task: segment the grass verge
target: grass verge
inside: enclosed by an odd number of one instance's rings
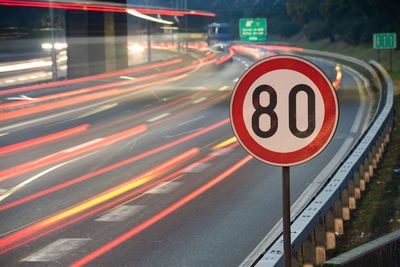
[[[400,79],[394,79],[395,91],[395,97],[394,101],[395,111],[395,119],[391,139],[383,158],[379,165],[366,189],[362,194],[362,198],[357,201],[357,209],[351,213],[351,220],[344,223],[344,235],[338,236],[337,240],[336,249],[327,252],[328,259],[338,255],[393,231],[400,229],[400,132]]]

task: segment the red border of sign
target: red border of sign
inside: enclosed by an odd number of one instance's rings
[[[236,136],[243,147],[252,155],[256,158],[271,165],[282,166],[291,166],[303,163],[317,156],[328,144],[332,138],[338,124],[339,112],[338,102],[336,92],[332,84],[323,71],[310,62],[297,56],[275,56],[261,60],[247,70],[242,76],[236,84],[232,94],[230,109],[231,124]],[[325,110],[324,120],[320,131],[311,143],[303,148],[293,152],[281,153],[269,150],[261,146],[252,138],[245,125],[243,117],[243,105],[246,94],[253,83],[261,76],[271,71],[281,69],[293,70],[300,73],[308,77],[317,87],[320,91],[324,102]]]

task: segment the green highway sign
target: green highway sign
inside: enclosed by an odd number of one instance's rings
[[[376,49],[393,49],[397,48],[397,34],[395,33],[377,33],[373,34],[373,48]]]
[[[266,41],[267,37],[267,23],[265,18],[241,18],[239,22],[240,32],[240,40],[245,41]]]

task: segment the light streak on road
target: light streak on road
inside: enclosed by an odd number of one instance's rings
[[[20,70],[24,70],[28,69],[44,67],[51,66],[52,64],[52,62],[50,61],[41,60],[37,61],[26,63],[12,64],[4,66],[0,66],[0,72],[8,72]]]
[[[231,137],[233,138],[230,138],[218,144],[212,148],[212,150],[216,150],[222,148],[231,144],[237,142],[237,138],[235,137]]]
[[[43,230],[64,220],[107,201],[131,190],[140,186],[157,177],[161,174],[197,154],[201,150],[198,148],[193,148],[167,161],[154,168],[123,183],[93,197],[74,206],[27,227],[13,233],[1,239],[0,240],[0,254],[8,251],[8,247]]]
[[[22,87],[14,89],[4,90],[0,91],[0,95],[4,95],[9,94],[20,92],[33,90],[46,88],[59,86],[64,85],[69,85],[77,83],[84,82],[101,79],[117,76],[144,71],[152,69],[171,65],[181,63],[183,59],[177,59],[163,62],[142,67],[134,68],[126,70],[90,76],[63,81],[54,82],[50,83],[30,86]]]
[[[241,167],[247,163],[253,158],[249,155],[244,158],[218,176],[199,188],[180,200],[161,212],[122,235],[100,248],[71,265],[71,267],[77,267],[82,266],[102,255],[107,252],[141,232],[159,221],[165,217],[197,197],[217,184],[239,169]]]
[[[40,7],[50,8],[69,9],[73,10],[96,11],[113,12],[126,13],[129,8],[124,7],[121,5],[112,5],[86,4],[66,3],[50,2],[30,1],[8,0],[6,1],[1,1],[0,5],[21,6]],[[210,12],[186,11],[169,10],[157,9],[135,8],[138,12],[145,14],[154,14],[174,16],[194,15],[203,16],[215,17],[215,14]]]
[[[100,139],[93,143],[88,143],[83,147],[75,147],[62,151],[56,153],[42,158],[19,165],[0,171],[0,181],[3,181],[25,173],[56,163],[60,162],[67,159],[92,151],[96,149],[110,145],[120,141],[131,137],[144,132],[147,130],[147,125],[143,124],[128,130]]]
[[[336,80],[333,83],[334,88],[337,90],[340,88],[341,78],[342,80],[342,74],[341,69],[339,65],[336,65],[335,69],[337,74],[336,76]]]
[[[61,100],[55,102],[29,107],[24,109],[6,112],[0,117],[0,121],[7,120],[15,118],[33,114],[58,108],[68,106],[102,98],[113,96],[137,90],[154,85],[186,77],[184,76],[178,76],[169,78],[146,84],[143,84],[138,86],[121,89],[113,89],[67,99]],[[200,64],[192,65],[187,67],[152,75],[147,76],[133,80],[122,81],[110,84],[107,84],[90,88],[92,90],[106,87],[115,86],[120,86],[139,82],[173,75],[192,70],[202,65],[208,65],[216,62],[213,60]],[[81,93],[81,92],[89,89],[80,89],[80,90],[63,93],[61,93],[62,95],[69,94]],[[42,99],[49,99],[55,97],[51,95],[49,96],[42,97]],[[40,100],[39,96],[36,100]],[[5,105],[13,105],[7,103]]]
[[[92,178],[128,164],[132,163],[136,161],[158,153],[167,149],[193,139],[197,137],[229,123],[230,119],[226,119],[199,131],[186,136],[157,148],[150,150],[146,152],[109,166],[103,168],[91,173],[82,176],[77,178],[72,179],[67,182],[58,185],[39,192],[7,204],[0,206],[0,211],[22,204],[32,200],[62,189],[72,185]]]
[[[85,124],[80,126],[69,129],[44,136],[25,141],[11,145],[3,147],[0,148],[0,155],[1,155],[24,149],[42,144],[50,142],[73,135],[86,131],[87,129],[90,125],[89,124]]]

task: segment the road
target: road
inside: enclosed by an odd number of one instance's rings
[[[229,100],[234,84],[243,72],[255,60],[237,53],[232,61],[216,66],[213,54],[196,53],[193,58],[187,57],[177,63],[173,61],[112,76],[104,76],[78,82],[0,91],[2,113],[0,119],[0,201],[0,264],[10,266],[52,266],[56,265],[123,266],[238,266],[270,231],[281,218],[281,168],[266,165],[250,157],[233,137],[233,133],[229,123]],[[318,177],[326,177],[357,139],[366,125],[371,102],[354,73],[341,66],[342,77],[338,91],[340,106],[340,117],[337,131],[327,149],[310,162],[291,168],[291,199],[293,204]],[[328,75],[333,82],[337,78],[336,63],[314,60]],[[32,99],[14,100],[22,95]]]

